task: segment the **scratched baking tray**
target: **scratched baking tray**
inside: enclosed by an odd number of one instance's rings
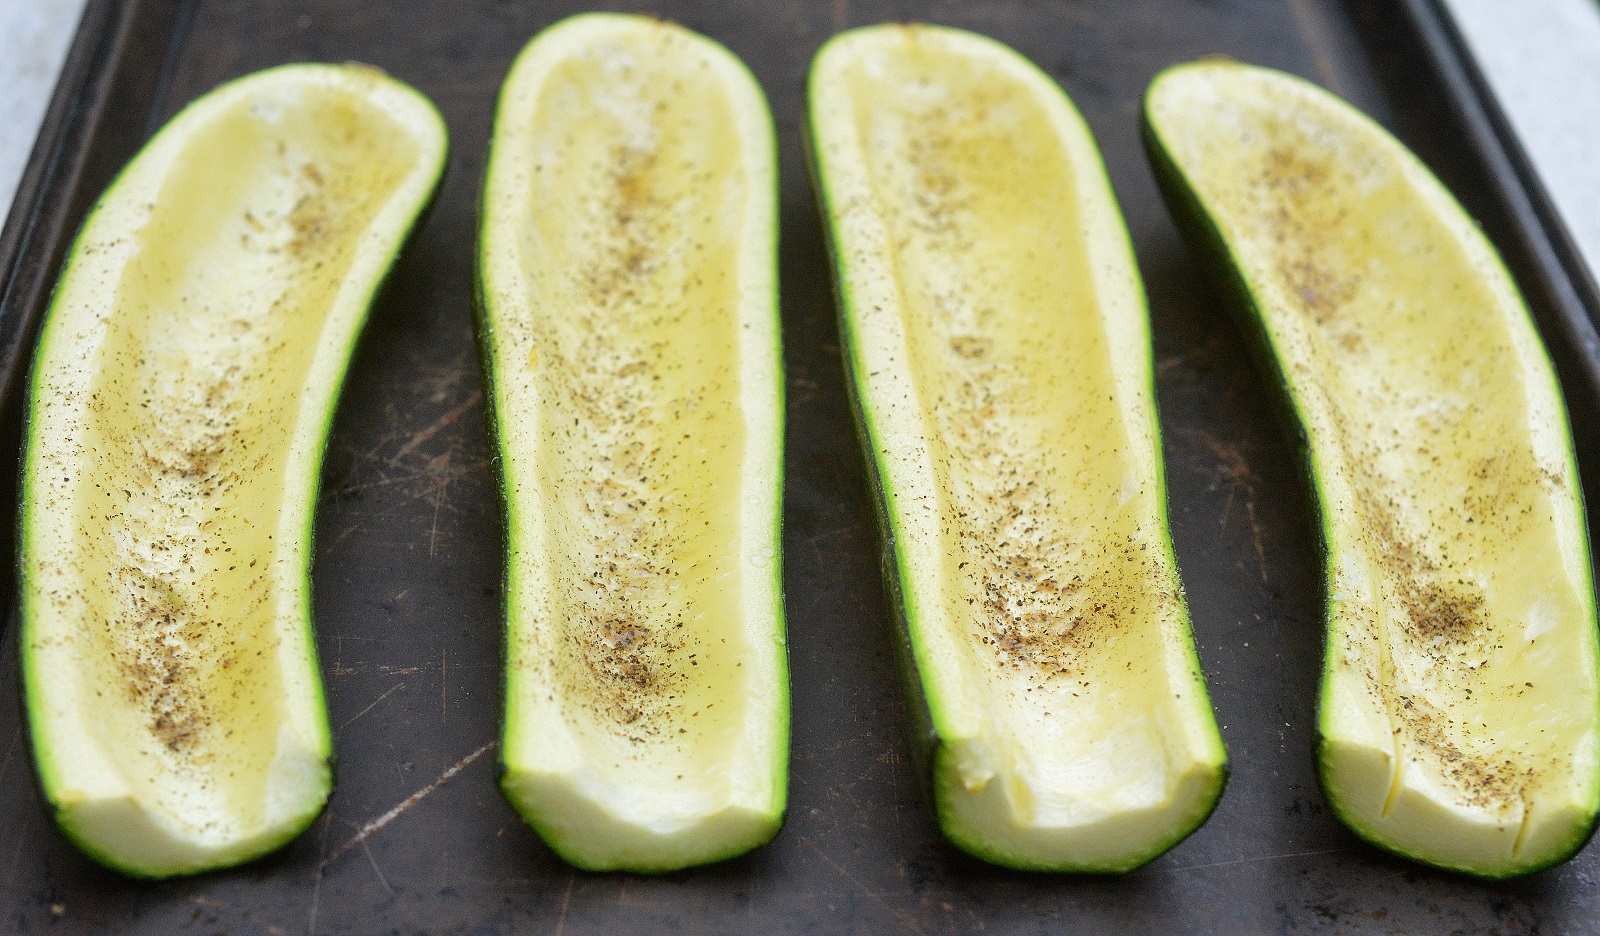
[[[84,860],[54,831],[37,798],[15,693],[15,624],[6,625],[0,655],[0,931],[139,934],[693,934],[1196,933],[1599,933],[1600,852],[1517,883],[1483,884],[1406,863],[1361,844],[1332,819],[1312,774],[1312,718],[1320,649],[1319,577],[1308,497],[1241,341],[1181,245],[1153,184],[1136,132],[1138,98],[1163,65],[1217,52],[1286,69],[1332,87],[1396,130],[1448,181],[1503,249],[1530,296],[1563,372],[1589,479],[1599,477],[1595,338],[1584,309],[1593,297],[1495,114],[1430,1],[1337,3],[1330,0],[995,2],[672,0],[641,6],[719,38],[750,64],[771,98],[781,143],[783,300],[789,413],[785,557],[794,707],[791,812],[773,845],[719,866],[658,877],[575,873],[544,848],[502,801],[493,782],[499,696],[500,530],[468,313],[475,209],[493,95],[519,45],[577,4],[480,0],[134,0],[92,0],[16,211],[0,239],[0,374],[9,443],[15,447],[17,376],[66,239],[115,169],[181,104],[224,80],[280,61],[353,59],[373,63],[418,86],[439,104],[454,136],[448,182],[372,319],[335,423],[318,511],[314,578],[319,642],[336,734],[338,787],[325,817],[282,853],[233,871],[159,884],[127,881]],[[877,559],[879,543],[844,393],[827,264],[799,147],[803,72],[816,46],[844,26],[916,17],[972,28],[1014,45],[1066,85],[1100,138],[1151,295],[1174,533],[1211,691],[1232,757],[1233,778],[1212,821],[1168,855],[1124,878],[1009,873],[965,857],[941,842],[913,767]]]

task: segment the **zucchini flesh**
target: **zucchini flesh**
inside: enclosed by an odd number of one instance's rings
[[[1146,140],[1171,204],[1199,250],[1229,273],[1305,438],[1326,555],[1327,639],[1319,713],[1319,765],[1328,800],[1349,827],[1380,846],[1424,862],[1491,878],[1527,873],[1563,860],[1579,849],[1593,828],[1600,792],[1596,623],[1588,541],[1566,413],[1551,366],[1519,293],[1487,240],[1437,180],[1398,141],[1344,102],[1298,78],[1232,62],[1202,62],[1172,68],[1153,81],[1146,100]]]
[[[20,520],[22,650],[28,720],[42,788],[63,831],[92,857],[129,874],[158,877],[237,864],[280,846],[314,820],[331,789],[330,737],[310,621],[311,526],[321,462],[337,394],[372,297],[443,172],[444,124],[426,98],[372,68],[296,64],[228,83],[186,107],[139,153],[97,203],[72,248],[45,323],[32,375]]]
[[[782,391],[776,296],[776,178],[772,123],[762,93],[742,64],[721,46],[678,26],[641,16],[590,14],[568,18],[538,35],[519,56],[502,90],[491,147],[480,245],[481,333],[507,511],[506,688],[502,788],[512,804],[560,856],[581,868],[662,871],[728,858],[768,841],[780,827],[786,792],[788,691],[778,551],[781,501]]]
[[[811,68],[808,111],[818,189],[833,249],[847,366],[881,499],[885,539],[894,554],[891,581],[909,637],[915,687],[931,720],[933,785],[939,821],[952,842],[989,861],[1027,869],[1125,871],[1160,855],[1205,820],[1221,792],[1226,759],[1200,674],[1167,525],[1146,309],[1127,234],[1088,128],[1057,85],[1014,51],[978,35],[925,25],[886,25],[845,32],[825,45]]]

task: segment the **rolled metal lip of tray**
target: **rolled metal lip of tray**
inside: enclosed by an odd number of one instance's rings
[[[727,863],[659,877],[574,872],[542,846],[498,795],[492,748],[500,720],[500,509],[490,463],[469,313],[477,200],[495,91],[521,44],[578,5],[490,0],[91,0],[0,246],[0,457],[14,459],[31,345],[64,249],[92,201],[149,134],[187,101],[230,77],[288,60],[357,60],[380,66],[432,96],[450,123],[453,155],[443,192],[374,312],[337,415],[319,502],[314,580],[319,644],[336,736],[338,788],[323,819],[281,853],[236,870],[155,884],[120,878],[81,856],[54,830],[36,791],[20,709],[15,617],[0,632],[0,932],[159,934],[818,933],[1600,933],[1600,850],[1524,880],[1487,884],[1417,866],[1364,845],[1334,820],[1317,787],[1311,750],[1322,633],[1319,561],[1308,493],[1240,337],[1185,251],[1158,195],[1138,139],[1137,108],[1146,83],[1164,65],[1218,53],[1299,73],[1341,94],[1394,130],[1440,174],[1498,245],[1527,295],[1562,376],[1591,496],[1600,470],[1600,360],[1594,287],[1436,0],[1213,0],[1087,0],[1070,4],[865,0],[778,4],[664,0],[645,9],[716,37],[747,61],[768,93],[777,122],[782,176],[780,264],[789,420],[784,547],[793,685],[793,755],[788,822],[774,844]],[[800,147],[804,70],[820,42],[849,25],[919,18],[973,29],[1012,44],[1064,84],[1098,135],[1150,294],[1174,537],[1210,688],[1234,769],[1217,814],[1192,837],[1144,869],[1119,878],[1007,872],[966,857],[941,841],[915,768],[878,558],[880,544],[845,394],[826,253]],[[5,474],[0,521],[9,523],[17,478]]]

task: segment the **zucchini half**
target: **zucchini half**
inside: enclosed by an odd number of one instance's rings
[[[1567,418],[1554,373],[1522,299],[1491,245],[1437,179],[1392,136],[1344,102],[1307,82],[1270,70],[1221,60],[1169,68],[1152,82],[1145,103],[1146,142],[1171,206],[1195,248],[1227,277],[1303,435],[1325,552],[1327,636],[1319,712],[1319,766],[1328,799],[1345,824],[1375,844],[1419,861],[1486,877],[1508,877],[1544,868],[1571,856],[1591,834],[1600,801],[1600,687],[1589,545]]]
[[[726,48],[678,26],[643,16],[588,14],[565,19],[536,36],[517,58],[501,92],[490,149],[480,241],[480,332],[506,510],[506,693],[502,789],[512,804],[556,852],[578,867],[660,872],[729,858],[769,841],[780,828],[786,795],[789,701],[779,550],[783,420],[782,373],[776,298],[776,167],[772,120],[755,79]]]
[[[1013,50],[970,32],[923,25],[884,25],[844,32],[822,48],[811,68],[808,111],[818,193],[832,245],[849,376],[879,495],[891,586],[907,633],[914,691],[930,720],[933,788],[940,824],[953,843],[994,863],[1040,870],[1125,871],[1155,858],[1196,828],[1210,813],[1225,781],[1225,754],[1201,677],[1169,533],[1145,301],[1127,233],[1087,126],[1056,83]]]
[[[96,204],[71,250],[45,321],[31,379],[20,504],[21,640],[28,721],[41,785],[62,831],[91,857],[130,875],[159,877],[235,865],[275,849],[302,831],[320,811],[331,789],[330,735],[311,624],[311,531],[320,469],[335,403],[370,302],[442,175],[446,128],[430,101],[368,66],[290,65],[235,80],[192,102],[142,149]]]

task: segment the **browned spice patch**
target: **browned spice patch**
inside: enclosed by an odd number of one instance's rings
[[[1404,581],[1398,586],[1409,624],[1408,631],[1410,635],[1421,639],[1435,641],[1468,639],[1483,626],[1483,615],[1484,600],[1481,594],[1474,592],[1452,592],[1433,582],[1419,582],[1413,579]]]
[[[1097,516],[1095,527],[1085,527],[1060,503],[1055,468],[1037,435],[1029,437],[1028,373],[1019,368],[1004,312],[991,307],[992,298],[962,284],[908,306],[906,329],[927,350],[922,365],[934,372],[916,375],[936,434],[938,502],[945,517],[945,541],[957,550],[958,587],[968,610],[967,628],[992,664],[1023,672],[1036,683],[1082,675],[1091,661],[1105,658],[1095,651],[1114,631],[1149,615],[1153,607],[1179,603],[1160,553],[1115,521]],[[896,224],[915,235],[920,253],[971,264],[982,253],[969,220],[980,198],[971,188],[971,160],[985,152],[1008,151],[1006,123],[987,124],[982,96],[919,112],[916,128],[880,175],[890,185],[910,172],[901,199],[885,199],[881,206]],[[1121,444],[1114,403],[1094,401],[1069,418],[1080,421],[1077,431],[1094,448]],[[1085,333],[1074,340],[1099,347],[1104,337]]]
[[[288,253],[298,257],[303,256],[315,250],[332,232],[334,215],[324,192],[325,182],[321,173],[312,163],[305,163],[302,168],[302,174],[313,186],[299,198],[289,215],[288,221],[293,235],[287,246]]]
[[[143,408],[160,414],[148,434],[120,441],[139,456],[144,482],[137,490],[125,490],[120,512],[110,519],[111,541],[123,543],[107,588],[117,601],[117,610],[106,624],[112,657],[124,678],[128,698],[146,713],[147,725],[159,743],[174,754],[194,754],[214,722],[213,704],[206,691],[216,688],[208,678],[238,634],[210,617],[218,583],[209,579],[212,552],[231,548],[194,524],[177,518],[203,516],[239,484],[247,462],[229,460],[228,455],[245,455],[250,445],[236,430],[242,404],[233,394],[232,368],[213,380],[202,395],[189,396],[145,390]]]
[[[588,214],[605,222],[589,232],[591,257],[572,272],[584,301],[561,311],[575,323],[576,344],[565,345],[553,335],[535,334],[548,365],[539,369],[555,408],[561,464],[586,460],[561,480],[576,497],[568,505],[573,542],[558,547],[582,575],[558,575],[559,638],[571,652],[554,661],[563,703],[609,723],[632,743],[676,739],[693,673],[702,663],[685,616],[694,610],[685,597],[696,570],[676,567],[673,557],[684,554],[683,510],[663,494],[663,480],[681,469],[681,453],[663,450],[660,443],[679,425],[688,434],[694,407],[714,407],[712,386],[702,386],[684,398],[669,398],[660,391],[668,371],[682,367],[662,341],[642,344],[631,336],[654,331],[664,321],[690,313],[662,300],[662,276],[673,277],[674,251],[683,251],[682,230],[674,229],[682,198],[660,187],[678,168],[662,164],[673,143],[665,135],[647,144],[611,146],[603,174],[606,184]]]
[[[272,595],[266,567],[272,556],[249,554],[228,536],[237,523],[236,496],[277,468],[248,416],[253,408],[274,405],[260,395],[263,361],[283,340],[271,323],[286,298],[239,296],[237,304],[218,309],[208,300],[184,295],[173,313],[208,337],[182,364],[181,376],[155,348],[139,347],[112,352],[122,356],[116,382],[91,395],[90,411],[103,437],[96,450],[102,463],[120,465],[111,489],[97,486],[91,506],[104,526],[108,574],[97,586],[110,612],[99,623],[124,696],[138,712],[154,741],[186,771],[204,768],[236,726],[237,700],[265,675],[268,658],[242,650],[260,639]],[[290,212],[258,208],[242,210],[243,243],[299,268],[321,263],[334,209],[322,194],[328,179],[308,162],[294,173],[301,191]]]
[[[1460,727],[1447,711],[1436,708],[1419,696],[1405,695],[1397,698],[1396,703],[1411,750],[1423,752],[1435,761],[1443,775],[1450,779],[1468,806],[1489,808],[1523,799],[1538,777],[1538,770],[1526,764],[1518,764],[1512,757],[1488,757],[1463,752],[1452,738],[1452,730]]]
[[[1262,200],[1261,211],[1265,229],[1277,245],[1277,271],[1313,322],[1323,329],[1333,323],[1341,309],[1356,296],[1361,284],[1360,274],[1339,270],[1333,248],[1334,238],[1346,225],[1348,209],[1341,201],[1319,197],[1332,180],[1332,173],[1325,160],[1307,156],[1298,146],[1280,146],[1269,149],[1256,184]],[[1329,335],[1350,350],[1357,339],[1346,331]]]
[[[1520,524],[1532,478],[1498,454],[1465,466],[1469,482],[1459,504],[1442,507],[1412,497],[1420,477],[1392,477],[1385,458],[1396,452],[1440,466],[1479,425],[1474,412],[1422,416],[1402,427],[1380,422],[1385,405],[1393,406],[1392,392],[1355,379],[1356,400],[1328,396],[1333,433],[1356,500],[1354,524],[1360,531],[1359,547],[1380,570],[1375,608],[1345,607],[1348,626],[1371,628],[1382,659],[1429,660],[1428,679],[1439,691],[1403,691],[1393,685],[1393,667],[1368,666],[1362,671],[1371,692],[1383,702],[1403,749],[1433,761],[1467,804],[1483,807],[1510,803],[1524,796],[1538,771],[1503,754],[1486,755],[1463,748],[1477,726],[1464,724],[1447,700],[1490,691],[1486,673],[1500,638],[1487,616],[1486,597],[1465,564],[1474,546],[1466,533],[1443,533],[1467,523],[1475,534],[1510,537]],[[1276,272],[1298,303],[1286,311],[1302,317],[1325,341],[1310,352],[1326,358],[1306,365],[1307,380],[1358,372],[1368,347],[1358,325],[1343,320],[1345,309],[1362,287],[1359,274],[1341,271],[1338,245],[1362,234],[1349,230],[1348,201],[1327,194],[1340,186],[1342,169],[1309,144],[1270,148],[1249,194],[1255,218],[1276,244]],[[1291,139],[1297,131],[1284,127],[1267,130]],[[1428,510],[1453,511],[1430,522]]]
[[[1379,604],[1391,595],[1402,614],[1396,619],[1379,607],[1370,618],[1385,646],[1381,652],[1433,659],[1433,673],[1450,692],[1470,691],[1470,686],[1483,683],[1478,674],[1488,661],[1496,638],[1486,617],[1483,591],[1459,576],[1449,564],[1402,528],[1388,494],[1392,482],[1378,471],[1373,454],[1351,440],[1348,420],[1341,411],[1336,419],[1356,481],[1357,503],[1365,549],[1381,570]],[[1464,751],[1455,739],[1464,728],[1428,694],[1402,691],[1379,669],[1364,672],[1372,692],[1382,699],[1408,756],[1425,755],[1453,784],[1466,804],[1483,807],[1520,798],[1532,772]]]

